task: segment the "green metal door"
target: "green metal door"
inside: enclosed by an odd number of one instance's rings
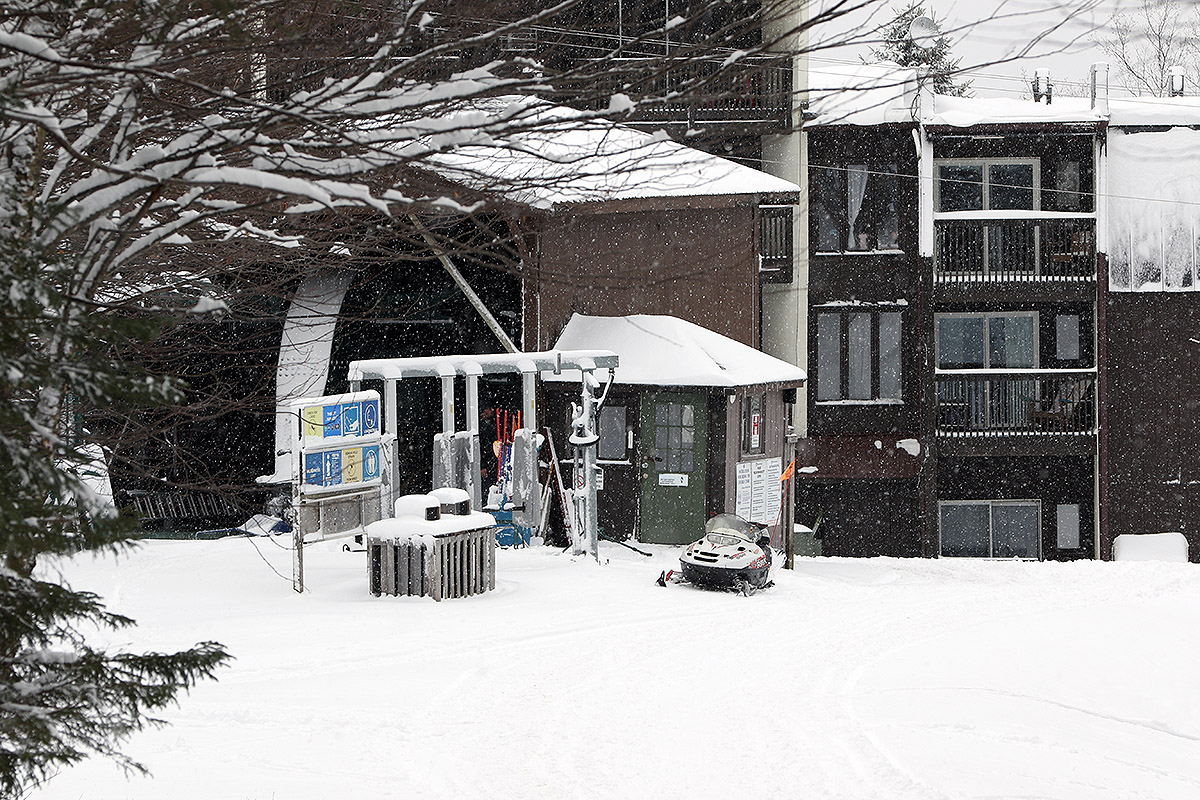
[[[641,408],[639,459],[641,486],[639,506],[640,528],[639,537],[642,542],[669,544],[687,543],[701,537],[705,520],[705,488],[707,432],[706,397],[701,394],[656,393],[644,395]]]

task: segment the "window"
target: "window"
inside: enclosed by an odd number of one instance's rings
[[[939,520],[940,552],[943,557],[1011,558],[1035,559],[1040,557],[1040,502],[1035,500],[984,500],[980,501],[939,501]]]
[[[743,453],[762,453],[765,449],[765,421],[763,413],[763,395],[757,394],[744,397],[741,402],[741,419],[742,441],[741,448]]]
[[[1056,358],[1061,361],[1071,361],[1080,359],[1080,316],[1076,314],[1061,314],[1056,316]]]
[[[1080,525],[1080,504],[1058,504],[1056,508],[1056,544],[1058,549],[1077,549],[1081,548]]]
[[[1035,369],[1038,365],[1037,326],[1037,312],[1008,312],[1004,313],[936,314],[937,332],[937,365],[939,369],[970,369],[991,368]]]
[[[610,406],[606,405],[601,408],[598,421],[598,459],[610,461],[627,461],[627,443],[628,445],[626,410],[625,406]]]
[[[816,249],[825,252],[860,251],[891,251],[899,249],[899,180],[895,163],[856,163],[813,168],[813,220],[816,233]]]
[[[677,473],[682,472],[691,473],[694,468],[694,451],[696,418],[694,405],[671,402],[654,402],[654,457],[659,472]]]
[[[978,211],[983,210],[1038,210],[1040,206],[1040,162],[1036,159],[956,160],[940,160],[936,163],[935,206],[938,212]]]
[[[852,309],[844,311],[818,311],[817,316],[817,401],[897,402],[901,401],[901,312]]]

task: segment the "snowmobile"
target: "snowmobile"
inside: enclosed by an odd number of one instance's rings
[[[748,597],[759,589],[771,586],[770,575],[772,553],[765,525],[749,522],[734,514],[723,513],[713,517],[706,523],[704,537],[689,545],[680,559],[681,570],[663,571],[657,582],[664,586],[670,583],[686,583],[705,588],[739,591]]]

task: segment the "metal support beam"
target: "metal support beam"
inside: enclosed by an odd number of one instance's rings
[[[488,309],[425,226],[414,214],[408,216],[421,236],[466,297],[472,306],[501,343],[505,350],[510,353],[515,353],[519,350]]]

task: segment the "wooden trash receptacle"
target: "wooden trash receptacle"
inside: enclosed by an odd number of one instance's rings
[[[369,590],[373,596],[431,596],[436,602],[446,598],[464,597],[482,593],[495,588],[495,525],[491,515],[477,512],[442,515],[436,498],[419,509],[421,514],[406,513],[414,503],[401,503],[413,497],[431,498],[431,495],[400,498],[397,502],[398,517],[373,523],[367,527],[366,543]]]

